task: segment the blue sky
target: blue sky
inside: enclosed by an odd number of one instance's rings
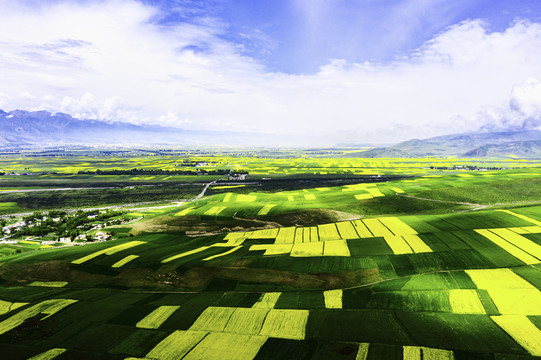
[[[457,132],[541,127],[541,3],[536,0],[457,0],[453,1],[435,0],[207,0],[99,0],[93,1],[45,0],[2,0],[0,7],[0,108],[59,111],[83,118],[167,125],[193,129],[244,130],[274,134],[278,145],[286,133],[296,144],[385,143]]]
[[[484,19],[491,31],[503,31],[516,19],[529,19],[537,22],[541,17],[541,4],[535,0],[455,0],[451,1],[431,0],[400,1],[389,0],[243,0],[211,1],[146,1],[146,3],[160,7],[166,15],[157,21],[163,24],[175,24],[179,22],[197,23],[210,17],[222,22],[224,31],[219,37],[243,46],[242,53],[256,59],[266,66],[268,70],[297,74],[307,74],[317,72],[320,66],[330,59],[344,59],[350,62],[388,62],[407,54],[450,26],[468,19]]]

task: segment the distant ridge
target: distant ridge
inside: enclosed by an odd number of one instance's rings
[[[238,144],[239,140],[257,137],[257,134],[237,133],[230,132],[185,130],[178,128],[153,125],[138,125],[121,122],[107,122],[96,120],[85,120],[77,119],[67,114],[59,113],[53,114],[47,111],[37,111],[33,112],[21,110],[6,112],[0,109],[0,147],[12,148],[31,146],[111,144],[168,144],[187,145],[210,144]]]
[[[353,154],[350,156],[366,158],[393,157],[406,158],[431,156],[438,157],[456,156],[465,157],[509,157],[532,158],[541,158],[541,131],[533,130],[458,134],[440,136],[426,139],[414,139],[402,142],[391,146],[375,148],[366,151]]]
[[[528,140],[526,141],[521,141],[509,142],[501,144],[488,144],[469,151],[464,155],[468,157],[509,157],[532,158],[541,158],[541,140]]]
[[[179,128],[154,125],[137,125],[124,122],[108,122],[97,120],[82,120],[63,113],[51,113],[47,111],[34,111],[16,110],[8,112],[0,110],[0,147],[7,150],[20,148],[77,145],[179,145],[183,146],[206,145],[231,145],[282,146],[275,137],[258,133],[196,130],[186,130]],[[385,157],[403,158],[424,157],[446,157],[450,156],[467,157],[513,157],[533,159],[537,158],[541,159],[541,131],[535,130],[486,132],[447,135],[423,139],[413,139],[389,146],[373,148],[365,151],[369,144],[340,144],[335,148],[356,148],[360,151],[349,152],[342,157],[378,158]],[[280,138],[285,143],[291,143],[291,139]]]

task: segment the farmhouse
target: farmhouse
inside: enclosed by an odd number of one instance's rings
[[[247,179],[246,178],[247,174],[233,174],[229,176],[229,180],[239,181],[243,181]]]

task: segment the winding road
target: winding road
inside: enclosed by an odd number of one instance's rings
[[[229,175],[225,175],[218,179],[214,180],[211,182],[205,185],[205,186],[201,193],[195,198],[189,201],[190,202],[196,201],[203,197],[208,188],[212,185],[217,183],[220,179],[221,180],[226,177],[230,175],[228,174]]]

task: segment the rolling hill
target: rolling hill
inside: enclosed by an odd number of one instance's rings
[[[449,213],[439,214],[411,211],[406,215],[385,214],[333,222],[294,226],[269,226],[278,214],[291,214],[285,204],[317,208],[332,207],[350,201],[374,204],[373,199],[388,199],[395,202],[417,195],[420,187],[439,191],[443,185],[469,187],[475,184],[489,185],[518,174],[535,182],[536,172],[515,170],[498,175],[461,172],[374,184],[361,184],[271,193],[220,193],[179,206],[152,210],[130,223],[107,229],[115,232],[115,240],[79,246],[46,249],[0,257],[0,344],[3,356],[10,359],[232,359],[363,359],[532,360],[541,357],[541,226],[541,206],[534,206],[453,213],[453,203],[447,203]],[[247,228],[191,234],[180,229],[182,223],[236,226],[248,221],[237,218],[239,211],[254,223]]]
[[[497,157],[513,155],[518,157],[533,158],[537,158],[541,157],[541,149],[538,142],[541,138],[541,131],[533,130],[527,130],[523,131],[516,131],[481,133],[456,134],[441,136],[425,139],[414,139],[402,142],[391,146],[376,148],[356,154],[354,156],[366,158],[387,157],[420,157],[431,156],[438,157],[453,156],[476,157]]]
[[[487,144],[467,152],[464,156],[473,157],[499,157],[514,156],[524,158],[538,158],[541,154],[541,140],[528,140],[526,141],[516,141],[499,144]]]

